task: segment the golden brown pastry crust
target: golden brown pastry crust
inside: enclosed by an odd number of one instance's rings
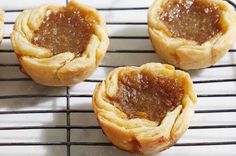
[[[4,24],[4,12],[1,8],[0,11],[0,42],[1,42],[3,38]]]
[[[150,63],[137,67],[124,67],[118,68],[111,72],[108,76],[106,80],[101,83],[97,85],[93,95],[93,107],[97,117],[97,119],[104,132],[114,145],[121,149],[126,150],[130,152],[134,152],[147,154],[161,151],[168,148],[176,142],[184,132],[188,129],[191,117],[194,113],[193,106],[197,99],[193,86],[192,82],[189,75],[183,71],[175,70],[173,66],[163,64],[155,63]],[[111,97],[117,94],[118,88],[118,80],[119,74],[122,70],[124,72],[130,70],[145,71],[158,76],[160,74],[167,76],[171,78],[178,78],[180,85],[184,87],[184,94],[182,104],[175,108],[172,112],[168,112],[166,116],[162,121],[160,125],[155,122],[145,119],[128,119],[125,113],[124,113],[110,103],[107,97]]]
[[[224,1],[220,0],[205,0],[204,2],[210,1],[214,3],[221,8],[222,12],[220,23],[223,32],[215,36],[201,45],[200,46],[197,42],[179,38],[170,37],[168,28],[165,25],[159,18],[158,11],[161,11],[163,9],[163,5],[168,1],[166,0],[155,0],[149,10],[148,15],[148,25],[149,35],[153,46],[157,54],[166,61],[171,64],[177,67],[184,69],[197,69],[207,67],[215,64],[218,60],[224,56],[226,52],[230,49],[234,42],[236,38],[236,14],[234,10],[231,5]]]
[[[60,7],[55,6],[51,5],[45,5],[35,9],[31,10],[25,10],[17,17],[11,37],[12,44],[21,66],[23,71],[25,71],[32,79],[38,83],[45,85],[52,86],[62,86],[71,85],[82,81],[85,79],[96,69],[103,58],[107,50],[109,43],[108,33],[105,22],[96,10],[87,6],[78,3],[72,0],[68,5],[69,7],[73,7],[77,9],[87,15],[88,14],[90,15],[88,19],[96,23],[93,25],[94,32],[89,41],[88,45],[86,49],[83,53],[81,57],[76,57],[74,53],[70,52],[67,52],[52,56],[54,55],[50,50],[40,47],[38,47],[30,42],[33,36],[33,32],[39,28],[44,18],[49,10],[55,11],[60,10]]]

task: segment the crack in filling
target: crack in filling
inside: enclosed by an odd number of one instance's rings
[[[49,49],[53,54],[54,55],[65,52],[70,52],[74,53],[77,57],[81,56],[86,49],[92,34],[94,34],[93,26],[93,22],[86,20],[87,16],[75,8],[65,7],[64,8],[56,12],[51,11],[48,15],[46,15],[41,25],[37,31],[35,31],[32,39],[32,43],[40,47],[43,47]]]
[[[212,38],[222,30],[220,23],[219,23],[222,11],[221,10],[215,3],[211,2],[205,2],[202,0],[169,0],[165,5],[162,12],[160,14],[160,19],[167,27],[171,33],[173,37],[178,37],[183,38],[188,40],[192,40],[198,42],[198,44],[201,44],[207,41]]]
[[[179,85],[178,79],[173,79],[163,75],[155,76],[145,71],[140,72],[134,71],[127,72],[121,72],[119,76],[118,83],[118,87],[119,87],[118,91],[116,95],[110,98],[111,103],[116,107],[126,114],[129,119],[142,118],[150,120],[159,123],[163,120],[167,113],[172,111],[178,106],[182,104],[182,100],[184,95],[184,88]]]

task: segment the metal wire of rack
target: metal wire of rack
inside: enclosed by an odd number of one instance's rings
[[[0,104],[2,100],[16,99],[45,98],[66,98],[66,109],[46,110],[20,110],[0,111],[0,115],[23,114],[39,114],[43,115],[48,113],[61,114],[65,114],[66,120],[66,125],[45,126],[47,125],[31,126],[8,126],[10,127],[2,126],[0,127],[0,131],[29,130],[44,130],[48,129],[59,130],[66,130],[66,141],[60,142],[0,142],[0,147],[15,146],[61,146],[66,147],[66,155],[69,156],[71,155],[71,146],[99,146],[97,147],[106,146],[112,146],[111,142],[105,142],[97,141],[97,142],[72,141],[71,134],[71,130],[102,130],[98,125],[73,125],[71,122],[71,114],[73,113],[90,114],[94,113],[92,109],[71,109],[71,98],[92,98],[92,94],[70,94],[70,87],[65,87],[66,92],[61,94],[54,95],[45,93],[39,94],[17,95],[0,95]],[[197,142],[180,142],[173,146],[178,147],[211,146],[232,145],[236,147],[236,139],[229,141],[218,141],[210,142],[206,140]],[[188,128],[194,130],[215,129],[232,129],[236,128],[236,124],[229,124],[225,124],[193,125]],[[205,114],[236,113],[236,105],[234,108],[230,108],[197,110],[194,112],[197,114]],[[231,82],[234,84],[236,81],[236,77],[230,77],[232,78],[217,79],[199,80],[195,80],[193,84],[201,84],[224,83]],[[236,98],[236,93],[234,92],[232,93],[228,93],[198,94],[198,98]],[[123,54],[130,53],[154,53],[154,50],[130,50],[109,50],[108,53],[112,54],[119,53]],[[148,36],[125,36],[110,36],[110,39],[121,39],[123,40],[128,39],[133,40],[137,39],[148,40]],[[147,7],[140,7],[138,8],[98,8],[98,10],[103,11],[140,10],[147,10]],[[26,78],[0,78],[0,82],[5,82],[9,83],[14,82],[22,82],[26,81],[29,82],[33,80]],[[229,63],[225,64],[214,65],[208,69],[218,69],[223,70],[226,68],[233,68],[235,71],[236,65],[235,63]],[[145,25],[148,23],[142,22],[108,22],[107,25]],[[0,67],[4,68],[7,67],[19,67],[19,64],[12,63],[1,63]],[[85,80],[85,82],[95,84],[103,80],[100,79],[89,78],[91,79]],[[107,68],[111,69],[125,65],[108,65],[100,65],[101,68]],[[5,53],[13,53],[13,49],[4,49],[0,50],[0,54]],[[18,9],[16,10],[6,10],[5,9],[6,13],[13,12],[21,12],[22,10]],[[11,21],[7,21],[4,25],[11,25],[15,23]],[[236,53],[236,49],[231,49],[228,53]],[[4,40],[9,39],[9,36],[4,36]],[[229,2],[236,8],[235,4],[230,1]]]

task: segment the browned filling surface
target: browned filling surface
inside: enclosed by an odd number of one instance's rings
[[[163,11],[160,15],[160,20],[165,23],[165,24],[168,28],[172,34],[173,37],[178,37],[186,39],[195,41],[201,44],[215,36],[215,35],[221,31],[221,27],[219,23],[221,12],[220,8],[214,3],[208,3],[202,0],[169,0],[165,6],[164,7]]]
[[[113,104],[128,116],[129,119],[138,118],[143,118],[160,123],[165,116],[166,116],[167,112],[173,111],[177,106],[182,104],[182,100],[184,93],[183,87],[179,85],[177,79],[171,79],[165,76],[161,75],[157,77],[151,74],[146,72],[142,72],[138,73],[138,72],[133,71],[131,72],[123,72],[119,77],[118,84],[119,90],[116,96],[111,98]]]
[[[83,53],[87,46],[90,38],[94,32],[92,26],[94,25],[90,22],[86,21],[85,16],[79,11],[75,9],[67,8],[63,8],[63,9],[57,12],[52,12],[44,18],[43,22],[38,30],[34,32],[34,35],[32,39],[32,43],[38,46],[46,48],[52,51],[54,55],[61,53],[70,51],[74,53],[78,56],[79,56]]]

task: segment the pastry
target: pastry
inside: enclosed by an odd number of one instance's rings
[[[61,86],[72,85],[86,79],[98,66],[105,54],[109,44],[108,32],[104,21],[96,10],[87,6],[78,3],[72,0],[68,4],[66,7],[61,7],[50,5],[46,5],[30,10],[25,10],[17,17],[11,37],[12,44],[23,71],[31,77],[36,82],[44,85],[53,86]]]
[[[0,9],[0,43],[2,41],[3,37],[4,23],[4,11]]]
[[[236,38],[236,14],[232,6],[225,1],[219,0],[155,0],[148,12],[148,25],[149,35],[153,46],[157,54],[167,62],[177,67],[188,70],[189,69],[197,69],[210,66],[216,63],[219,59],[223,57],[233,44]]]
[[[189,74],[179,70],[175,70],[173,66],[164,64],[154,63],[150,63],[137,67],[132,66],[117,68],[109,74],[106,80],[96,86],[93,96],[93,107],[98,121],[104,133],[111,141],[114,145],[121,149],[132,152],[148,154],[161,151],[173,145],[189,127],[190,120],[194,112],[193,106],[197,99]]]

